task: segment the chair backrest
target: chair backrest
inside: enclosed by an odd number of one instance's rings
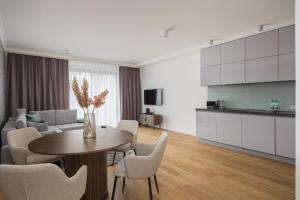
[[[167,144],[168,136],[167,132],[165,130],[156,142],[155,145],[155,146],[151,154],[148,156],[151,161],[151,166],[149,170],[150,171],[152,171],[153,175],[157,171],[161,163],[165,150]]]
[[[10,200],[42,200],[40,199],[47,200],[75,200],[75,199],[79,200],[85,192],[86,185],[87,167],[83,165],[74,176],[70,178],[67,177],[61,169],[57,166],[53,164],[37,164],[35,165],[0,165],[0,190],[5,199]]]
[[[35,128],[31,127],[26,127],[28,128],[16,129],[9,132],[8,131],[7,137],[8,145],[13,148],[24,148],[28,150],[28,144],[32,141],[38,138],[43,137],[41,135]]]
[[[139,124],[138,126],[138,121],[134,120],[120,120],[117,126],[118,129],[121,129],[129,132],[132,133],[133,137],[132,141],[131,142],[131,148],[134,149],[135,149],[135,147],[137,140],[138,134],[138,130]]]

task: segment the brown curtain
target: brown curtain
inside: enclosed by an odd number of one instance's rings
[[[7,59],[7,85],[6,83],[7,91],[7,116],[14,116],[17,108],[26,108],[28,111],[33,110],[63,109],[69,109],[69,77],[68,60],[43,57],[24,55],[9,53]]]
[[[121,119],[126,120],[137,120],[139,119],[139,115],[141,108],[141,96],[140,75],[140,70],[139,68],[135,68],[125,67],[120,66],[119,71],[120,93],[120,100],[121,106],[120,104],[121,112]]]

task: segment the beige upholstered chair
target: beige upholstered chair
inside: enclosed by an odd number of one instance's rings
[[[126,178],[135,179],[147,178],[148,180],[149,191],[150,199],[152,200],[151,177],[154,176],[157,192],[159,192],[156,175],[156,173],[161,163],[163,157],[167,142],[168,136],[165,131],[160,137],[155,144],[151,144],[137,143],[136,146],[136,156],[133,151],[117,164],[114,170],[114,175],[115,177],[113,189],[112,200],[114,199],[116,184],[119,177],[123,177],[123,185],[122,192],[124,192],[125,182]]]
[[[138,128],[139,126],[137,121],[133,120],[121,120],[118,124],[116,128],[124,130],[130,132],[133,136],[133,138],[131,142],[119,147],[113,149],[110,151],[114,151],[113,162],[112,160],[112,165],[114,164],[115,156],[116,156],[116,152],[123,152],[125,158],[125,156],[127,151],[134,150],[136,145],[138,134]]]
[[[29,127],[27,128],[18,129],[8,132],[7,137],[9,149],[12,157],[13,162],[18,165],[35,164],[55,161],[60,160],[60,157],[53,155],[46,155],[38,154],[31,152],[28,148],[28,144],[32,141],[43,136],[34,128],[33,127]]]
[[[0,190],[5,200],[79,200],[85,192],[86,185],[87,171],[87,166],[82,166],[74,176],[70,178],[67,177],[61,169],[57,166],[53,164],[36,164],[34,165],[0,165]]]

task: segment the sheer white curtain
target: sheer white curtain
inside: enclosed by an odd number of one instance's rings
[[[89,83],[89,96],[92,97],[99,94],[102,90],[108,89],[109,93],[106,98],[106,103],[99,109],[95,109],[96,123],[98,125],[110,125],[115,126],[120,119],[119,93],[118,70],[119,66],[79,61],[71,60],[69,62],[69,71],[70,84],[75,76],[81,84],[85,77]],[[77,109],[78,118],[83,118],[84,114],[82,108],[78,104],[71,88],[70,93],[70,109]]]

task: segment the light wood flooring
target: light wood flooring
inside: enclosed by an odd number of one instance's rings
[[[152,186],[154,199],[177,200],[200,200],[204,199],[223,200],[230,199],[245,200],[270,199],[275,200],[280,199],[282,200],[295,199],[295,166],[259,157],[236,151],[200,143],[196,137],[173,132],[169,132],[169,138],[167,147],[162,164],[157,174],[160,193],[156,194],[154,179],[152,179]],[[126,180],[125,194],[122,194],[122,182],[120,178],[117,185],[116,195],[115,199],[140,200],[149,199],[148,187],[147,180]],[[162,132],[162,130],[142,127],[140,133],[138,140],[144,142],[154,142]],[[113,183],[113,178],[112,173],[113,167],[108,167],[108,183],[109,193],[111,194]]]

